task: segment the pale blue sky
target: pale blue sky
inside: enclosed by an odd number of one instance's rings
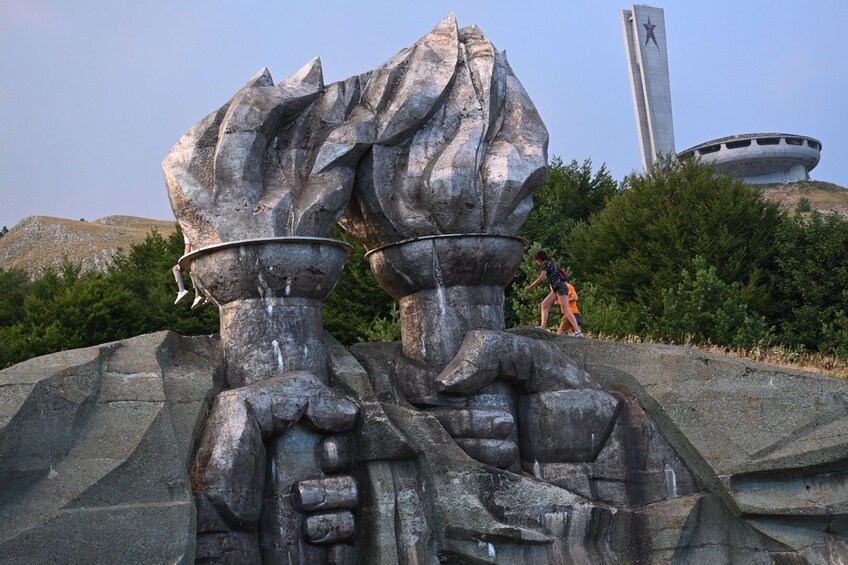
[[[282,80],[318,54],[328,83],[375,67],[401,48],[414,42],[452,10],[461,26],[476,23],[509,58],[510,63],[537,106],[551,134],[550,155],[604,163],[618,180],[641,167],[619,13],[631,4],[606,0],[589,2],[407,1],[318,2],[242,1],[0,0],[0,225],[12,226],[29,214],[92,219],[117,213],[164,219],[172,218],[160,168],[161,160],[181,135],[202,117],[222,104],[260,68],[267,65],[276,81]],[[813,136],[823,141],[822,160],[811,176],[848,187],[848,0],[766,0],[687,2],[652,2],[665,9],[677,150],[735,133],[778,131]]]

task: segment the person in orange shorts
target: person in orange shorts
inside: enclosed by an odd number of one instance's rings
[[[574,333],[578,331],[582,331],[582,319],[578,304],[579,298],[575,288],[570,282],[566,282],[568,290],[568,296],[567,294],[569,308],[577,323],[577,328],[574,327],[566,316],[563,316],[557,334],[567,333]]]
[[[539,285],[547,278],[551,291],[541,303],[541,321],[539,327],[545,329],[547,324],[548,314],[550,308],[553,303],[559,303],[564,318],[572,326],[576,326],[577,330],[574,334],[577,338],[583,335],[578,322],[573,315],[568,302],[567,276],[564,271],[552,262],[544,251],[538,251],[533,258],[534,263],[542,268],[540,275],[529,285],[524,288],[524,292],[529,292]],[[557,333],[560,334],[564,331],[561,325]]]

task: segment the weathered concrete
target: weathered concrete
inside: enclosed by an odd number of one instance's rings
[[[235,388],[216,401],[195,461],[203,559],[241,560],[320,559],[330,556],[301,549],[300,528],[309,542],[347,541],[355,529],[352,515],[303,516],[288,505],[289,489],[303,481],[324,480],[324,470],[316,453],[325,437],[296,426],[297,416],[283,426],[264,421],[276,405],[298,407],[296,399],[318,389],[327,394],[330,375],[321,332],[321,302],[338,279],[343,257],[331,243],[297,246],[296,237],[323,238],[347,208],[344,227],[370,243],[394,244],[411,237],[439,235],[440,240],[389,248],[371,254],[399,275],[425,280],[401,299],[408,359],[425,363],[423,387],[434,392],[432,367],[441,368],[450,361],[470,328],[503,329],[503,290],[520,262],[524,242],[513,236],[532,206],[531,193],[545,181],[548,131],[502,54],[474,27],[460,30],[452,13],[421,39],[370,73],[325,87],[317,58],[277,86],[266,69],[260,72],[226,104],[187,132],[165,159],[163,167],[174,212],[196,249],[179,262],[220,309],[228,385]],[[517,432],[513,425],[506,438],[458,438],[468,451],[517,470]],[[469,402],[469,410],[500,410],[514,422],[517,411],[515,400],[501,384],[493,384]],[[408,452],[408,442],[389,430],[388,441],[365,457]],[[385,416],[372,405],[365,411],[376,426]],[[304,370],[316,378],[316,386],[292,375]],[[433,270],[420,269],[434,254],[438,250]],[[463,234],[462,240],[440,237],[446,234]]]
[[[400,303],[402,340],[405,356],[432,366],[444,366],[453,359],[468,331],[479,329],[503,330],[503,289],[513,277],[521,262],[525,242],[519,238],[482,234],[418,238],[382,247],[367,253],[367,257],[378,284]]]
[[[632,94],[644,170],[649,171],[658,158],[674,153],[674,134],[665,22],[663,9],[634,4],[630,10],[622,10],[621,15]]]
[[[363,486],[362,535],[357,542],[363,563],[397,563],[399,554],[408,556],[408,563],[434,563],[441,560],[453,563],[613,563],[615,553],[608,545],[613,519],[612,509],[601,503],[594,503],[569,491],[538,480],[530,474],[517,474],[486,465],[470,457],[442,424],[446,413],[445,409],[421,410],[413,407],[400,397],[396,384],[404,379],[396,373],[396,360],[402,357],[399,344],[361,344],[352,349],[362,364],[358,399],[379,398],[382,410],[415,451],[404,458],[371,463],[364,469],[359,480]],[[459,434],[484,439],[510,432],[513,420],[481,410],[479,414],[464,413],[447,425]]]
[[[340,278],[350,246],[337,240],[313,237],[284,237],[280,238],[266,238],[219,244],[197,250],[181,258],[181,265],[192,270],[193,278],[206,295],[219,307],[221,315],[221,335],[227,362],[227,382],[230,387],[249,385],[266,380],[286,371],[309,371],[326,383],[327,378],[326,357],[321,336],[323,327],[322,304]]]
[[[520,330],[525,338],[557,346],[621,401],[609,437],[593,460],[581,446],[574,463],[523,460],[524,473],[512,473],[479,463],[465,453],[454,436],[500,438],[516,424],[501,412],[414,408],[399,394],[401,344],[367,344],[352,348],[363,364],[326,336],[332,383],[358,401],[362,415],[352,433],[331,436],[303,460],[330,461],[329,473],[345,472],[352,462],[345,453],[358,453],[352,478],[336,474],[323,481],[295,482],[295,495],[280,499],[289,508],[306,508],[307,534],[331,547],[304,546],[323,562],[397,563],[398,554],[424,564],[440,558],[453,562],[528,563],[836,563],[845,558],[844,495],[846,424],[841,403],[848,393],[846,382],[678,347],[623,344],[576,338],[556,338],[538,330]],[[202,416],[222,380],[222,350],[217,340],[162,333],[34,359],[1,372],[0,464],[5,481],[0,489],[0,563],[50,563],[58,557],[74,562],[191,562],[194,555],[194,511],[186,470]],[[535,436],[531,441],[571,441],[568,435]],[[231,549],[241,543],[234,532],[220,542]],[[291,442],[277,453],[288,458],[299,452]],[[597,388],[570,390],[594,395]]]
[[[538,113],[505,58],[475,26],[459,29],[452,14],[409,49],[405,49],[373,71],[362,95],[362,103],[352,114],[348,123],[330,136],[351,143],[367,139],[374,143],[357,166],[357,182],[341,224],[371,248],[423,236],[462,233],[515,234],[532,207],[532,192],[545,182],[548,134]]]
[[[182,338],[167,331],[109,344],[40,357],[0,372],[0,509],[0,563],[188,563],[193,563],[195,518],[188,473],[193,446],[208,405],[223,382],[219,342],[211,338]]]
[[[632,396],[661,430],[671,446],[683,458],[699,484],[721,502],[731,515],[742,517],[751,528],[812,563],[833,563],[848,559],[848,497],[845,486],[848,475],[848,383],[842,380],[674,346],[624,344],[594,340],[560,339],[556,343],[607,389]]]
[[[320,61],[316,57],[290,78],[275,85],[267,69],[261,70],[226,104],[202,120],[182,137],[162,163],[172,207],[184,231],[196,248],[224,242],[265,237],[294,236],[326,236],[344,211],[352,188],[356,158],[368,146],[355,146],[339,152],[337,145],[324,146],[324,141],[346,118],[360,100],[360,77],[324,86]]]

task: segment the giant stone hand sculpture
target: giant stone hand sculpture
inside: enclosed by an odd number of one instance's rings
[[[373,249],[366,255],[379,284],[401,304],[402,353],[393,357],[379,347],[360,346],[354,350],[376,383],[393,383],[378,394],[398,399],[398,408],[385,408],[396,425],[417,447],[431,480],[426,515],[443,517],[427,529],[455,559],[480,559],[477,542],[500,543],[488,559],[556,561],[569,558],[571,550],[591,552],[610,522],[606,510],[559,488],[516,476],[503,480],[503,496],[513,498],[506,516],[481,493],[504,477],[464,459],[459,450],[438,450],[450,433],[456,445],[480,462],[520,472],[519,455],[533,468],[565,456],[583,460],[595,457],[611,431],[621,401],[596,385],[550,344],[504,334],[503,292],[522,260],[525,242],[514,235],[532,208],[532,193],[546,178],[547,132],[535,108],[504,57],[476,27],[458,29],[451,15],[409,49],[403,50],[372,73],[360,105],[332,136],[350,136],[373,145],[359,162],[351,204],[340,223]],[[581,423],[579,442],[536,441],[526,430],[564,426]],[[414,548],[422,559],[433,556],[416,538],[399,535],[398,546]],[[495,367],[483,378],[462,369],[469,365]],[[396,485],[412,478],[401,468],[393,468]],[[426,410],[413,413],[402,411],[409,402]],[[441,392],[465,394],[465,398],[450,397]]]
[[[514,235],[532,207],[532,193],[545,180],[547,133],[538,113],[504,57],[476,27],[459,29],[452,14],[425,36],[372,72],[324,86],[317,58],[279,85],[263,70],[221,108],[200,122],[182,138],[163,164],[174,212],[196,249],[179,261],[220,308],[222,341],[229,389],[216,398],[199,441],[192,471],[198,509],[197,559],[217,563],[326,562],[435,562],[613,562],[629,525],[606,504],[640,505],[698,491],[683,462],[649,424],[645,426],[660,458],[645,462],[639,480],[651,488],[628,486],[635,445],[628,433],[642,412],[601,388],[553,343],[504,331],[503,290],[517,271],[526,242]],[[326,237],[336,220],[373,249],[366,255],[379,284],[401,303],[402,343],[360,345],[352,349],[361,366],[322,333],[321,304],[340,277],[347,246]]]
[[[429,364],[445,364],[452,358],[467,330],[479,327],[503,329],[503,288],[511,279],[522,257],[523,242],[514,236],[532,207],[532,193],[546,178],[547,132],[536,110],[502,54],[475,26],[458,30],[452,15],[441,22],[433,31],[374,71],[359,107],[347,123],[333,134],[367,130],[374,145],[361,161],[351,204],[340,224],[374,249],[368,257],[379,283],[400,302],[405,355]]]
[[[222,309],[222,337],[227,345],[231,385],[249,384],[287,368],[310,370],[322,376],[326,371],[320,336],[320,304],[341,276],[347,244],[325,239],[345,209],[353,183],[354,170],[343,160],[324,165],[317,162],[322,140],[344,119],[359,100],[359,76],[324,87],[320,63],[316,58],[287,80],[275,85],[266,69],[256,75],[227,104],[201,121],[180,140],[163,163],[172,206],[185,232],[197,250],[182,261],[191,268],[201,287],[212,295]]]
[[[133,563],[505,564],[830,564],[848,561],[848,384],[836,379],[679,347],[555,337],[535,327],[503,331],[503,290],[521,258],[523,242],[513,235],[532,204],[531,193],[544,176],[545,127],[500,53],[473,27],[460,30],[451,15],[419,41],[372,72],[324,86],[317,59],[279,85],[264,71],[183,137],[164,163],[173,209],[196,249],[179,261],[220,308],[223,340],[160,333],[34,359],[0,371],[0,565],[38,562]],[[325,236],[343,213],[343,223],[373,248],[368,258],[381,284],[402,303],[403,343],[356,344],[349,352],[321,329],[321,304],[341,273],[347,246]]]
[[[321,444],[322,436],[297,424],[303,414],[313,431],[338,432],[353,426],[357,407],[325,388],[329,378],[322,334],[321,304],[340,278],[349,245],[325,238],[346,207],[354,179],[353,161],[317,162],[324,139],[345,120],[360,99],[359,77],[325,86],[317,58],[287,80],[275,85],[266,69],[255,76],[227,104],[197,124],[177,144],[163,163],[172,206],[195,250],[181,259],[181,266],[192,270],[196,283],[219,307],[228,383],[237,389],[218,397],[200,443],[194,469],[199,509],[198,558],[247,562],[326,559],[327,553],[300,540],[301,523],[309,540],[328,544],[352,538],[354,530],[349,508],[356,504],[356,485],[345,479],[329,478],[312,486],[337,493],[340,479],[346,493],[339,504],[322,507],[338,511],[306,519],[307,504],[293,509],[289,490],[300,481],[323,477],[323,469],[311,455]],[[335,545],[329,554],[345,556],[350,551]],[[292,448],[304,454],[300,459],[290,457]]]

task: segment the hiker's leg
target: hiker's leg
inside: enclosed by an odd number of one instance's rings
[[[180,292],[182,292],[186,290],[184,281],[181,269],[179,265],[175,265],[172,270],[173,273]]]
[[[546,329],[548,320],[549,310],[551,306],[556,300],[556,294],[551,291],[541,303],[541,318],[540,327]]]
[[[560,305],[564,320],[566,320],[575,328],[575,332],[580,332],[581,330],[573,314],[570,309],[567,294],[558,295]],[[563,324],[561,324],[557,334],[560,334],[564,332]]]
[[[577,327],[572,327],[572,333],[574,333],[578,331],[583,331],[582,316],[578,313],[574,313],[574,317],[578,325]]]

